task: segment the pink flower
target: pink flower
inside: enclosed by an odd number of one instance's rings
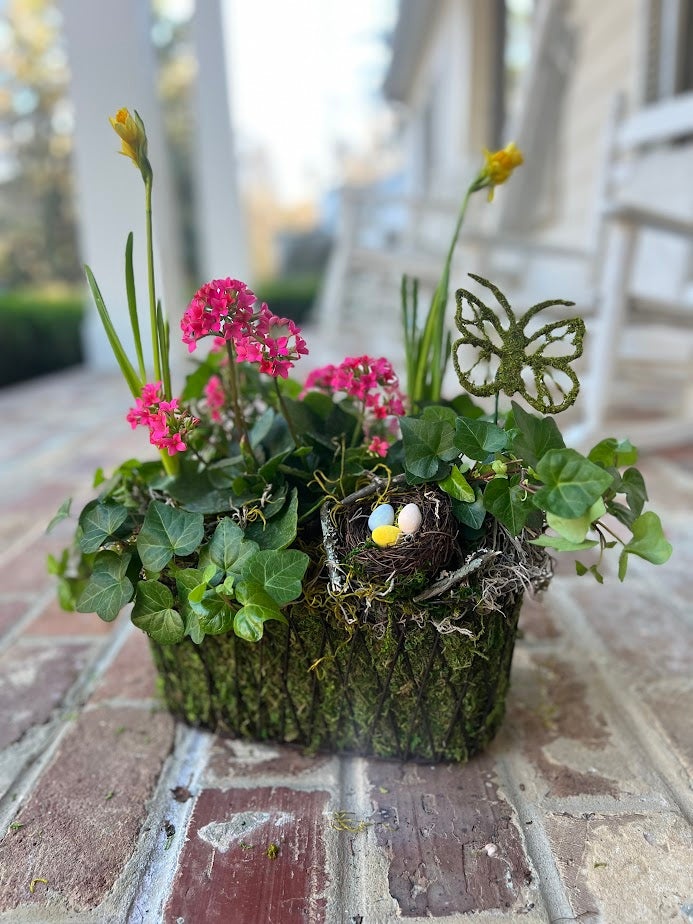
[[[274,315],[264,303],[256,310],[256,296],[245,284],[237,280],[213,280],[200,288],[191,301],[181,322],[183,341],[192,353],[200,338],[214,334],[214,350],[226,342],[232,343],[238,362],[259,363],[260,371],[275,377],[286,377],[296,361],[308,352],[305,341],[300,335],[300,330],[292,320]]]
[[[384,458],[387,454],[389,446],[388,441],[377,436],[374,436],[368,447],[368,451],[373,454]]]
[[[183,438],[200,423],[187,409],[180,408],[178,399],[165,400],[162,391],[162,382],[144,384],[142,391],[142,397],[135,400],[135,407],[128,410],[127,419],[132,427],[145,426],[150,429],[150,442],[160,449],[166,449],[170,456],[187,448]]]
[[[221,409],[226,405],[226,397],[220,377],[216,375],[212,375],[205,386],[204,391],[205,398],[213,421],[218,422],[222,421]]]

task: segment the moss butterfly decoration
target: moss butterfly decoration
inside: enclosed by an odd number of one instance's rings
[[[462,336],[452,345],[453,362],[461,386],[477,397],[496,395],[502,391],[509,396],[519,393],[531,407],[543,413],[559,413],[575,403],[580,387],[578,379],[570,364],[582,355],[585,326],[581,318],[553,321],[530,334],[525,331],[528,322],[538,313],[551,306],[573,306],[573,301],[551,300],[534,305],[517,319],[507,300],[497,287],[480,276],[469,274],[471,278],[490,290],[507,316],[507,326],[503,325],[499,316],[471,292],[460,288],[456,293],[457,310],[454,320]],[[458,352],[461,346],[474,346],[478,352],[476,360],[466,371],[461,368]],[[472,379],[472,372],[483,363],[487,364],[489,372],[481,383]],[[567,392],[555,378],[554,372],[563,373],[572,385]],[[549,355],[553,345],[559,343],[564,347],[563,355]],[[528,386],[523,377],[525,369],[530,369],[534,387]],[[490,371],[494,358],[498,368],[492,378]],[[561,399],[554,397],[552,388],[559,394]]]

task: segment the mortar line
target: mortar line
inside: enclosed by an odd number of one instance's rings
[[[610,679],[611,675],[604,668],[604,664],[615,661],[597,633],[593,630],[585,616],[583,608],[571,598],[566,601],[567,591],[558,587],[553,600],[561,604],[553,607],[555,615],[566,630],[563,613],[570,611],[570,625],[573,630],[573,644],[595,668],[596,676],[604,694],[613,707],[611,715],[627,739],[631,740],[662,783],[665,793],[677,807],[689,824],[693,825],[693,794],[688,786],[680,786],[677,779],[682,775],[689,779],[685,769],[676,756],[672,754],[669,742],[652,726],[648,727],[637,713],[633,701],[637,701],[637,709],[654,718],[650,709],[631,688],[626,694]]]
[[[523,777],[516,758],[498,757],[496,761],[496,770],[508,799],[516,814],[519,827],[526,846],[527,853],[531,859],[537,874],[539,890],[550,922],[569,921],[576,920],[572,906],[559,872],[554,853],[543,823],[544,814],[540,807],[529,801],[522,792],[517,781]],[[523,823],[530,820],[531,824]]]

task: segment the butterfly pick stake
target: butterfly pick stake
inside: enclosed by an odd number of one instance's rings
[[[461,335],[452,346],[453,364],[462,387],[475,396],[482,397],[497,395],[502,391],[509,396],[519,393],[532,408],[544,413],[558,413],[572,405],[578,396],[580,385],[576,374],[570,365],[582,355],[585,324],[581,318],[553,321],[531,333],[527,331],[528,324],[535,315],[552,306],[573,306],[573,301],[550,300],[534,305],[517,318],[503,293],[489,281],[475,274],[469,274],[471,278],[491,291],[506,316],[505,321],[474,294],[464,289],[457,290],[455,323]],[[470,367],[463,369],[458,351],[465,346],[474,347],[477,353]],[[567,391],[556,378],[556,373],[562,373],[571,384]],[[485,366],[487,371],[480,380],[472,375]],[[559,355],[550,355],[556,343],[564,349]]]

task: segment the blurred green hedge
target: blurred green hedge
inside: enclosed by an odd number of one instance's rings
[[[267,303],[272,312],[282,317],[288,317],[300,325],[307,321],[318,291],[321,278],[319,274],[298,274],[278,277],[262,281],[253,287],[255,292],[259,299]]]
[[[57,293],[26,290],[13,290],[0,294],[0,387],[81,363],[83,359],[80,329],[84,310],[84,304],[81,292],[64,292]]]

